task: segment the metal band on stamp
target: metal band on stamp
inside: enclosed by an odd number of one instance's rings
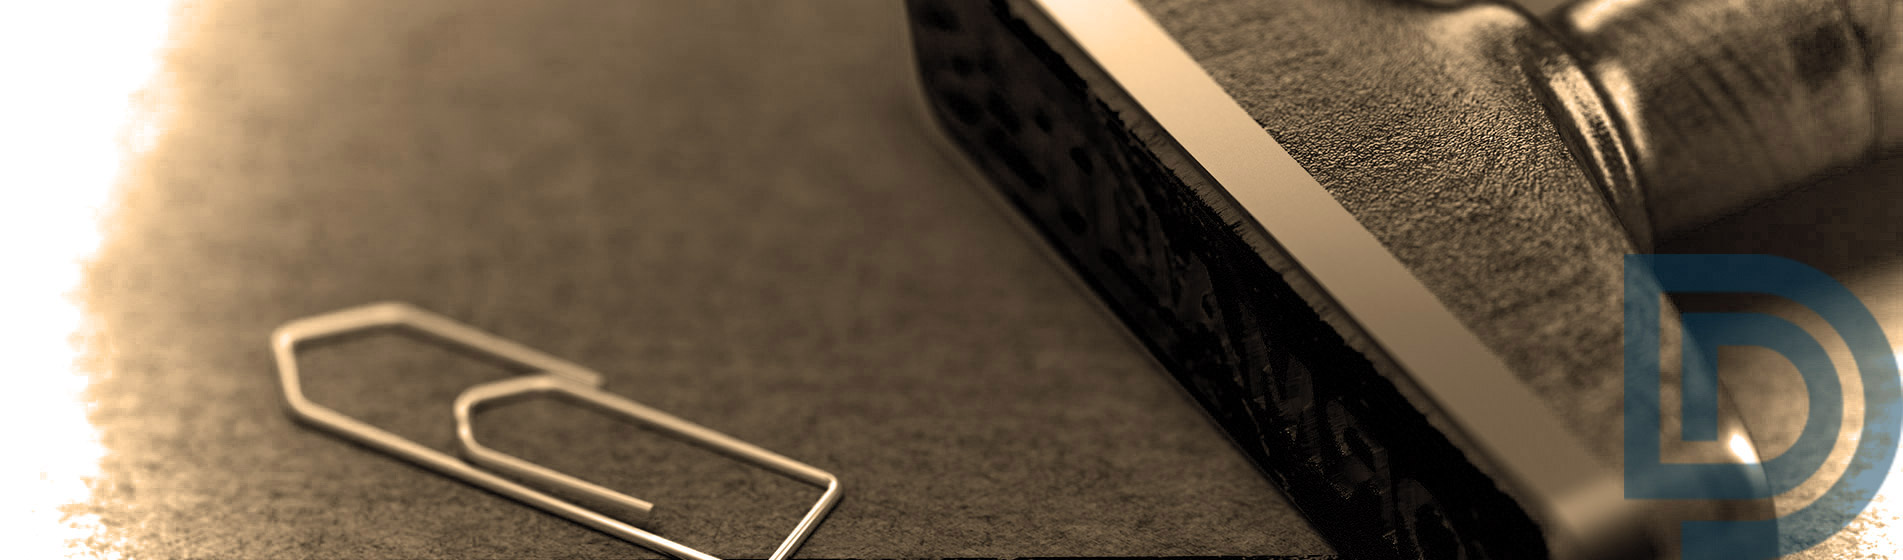
[[[1244,224],[1279,246],[1293,262],[1408,378],[1393,381],[1410,385],[1423,403],[1451,422],[1485,468],[1541,522],[1554,555],[1567,558],[1611,541],[1638,538],[1608,520],[1639,517],[1632,504],[1623,500],[1618,471],[1606,467],[1580,444],[1550,409],[1425,286],[1315,180],[1162,28],[1132,0],[1032,0],[1032,4],[1069,38],[1217,184],[1243,212]]]

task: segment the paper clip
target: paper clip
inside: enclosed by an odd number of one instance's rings
[[[272,340],[286,402],[295,418],[334,434],[658,552],[685,559],[719,560],[712,556],[639,528],[653,504],[482,446],[474,438],[470,417],[482,407],[508,399],[542,393],[553,394],[646,424],[663,433],[824,489],[819,499],[769,558],[782,560],[795,553],[840,499],[840,484],[832,474],[600,389],[601,374],[405,303],[385,301],[292,321],[275,330]],[[530,371],[532,375],[476,385],[460,394],[453,406],[460,451],[467,461],[416,443],[309,400],[302,394],[295,352],[300,344],[387,327],[407,329],[470,352]],[[631,521],[624,521],[500,476],[479,466],[558,490],[613,509]]]

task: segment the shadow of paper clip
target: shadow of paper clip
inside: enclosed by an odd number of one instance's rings
[[[469,418],[477,408],[503,399],[539,393],[553,393],[646,423],[662,432],[824,489],[822,496],[770,558],[783,560],[795,552],[838,501],[840,493],[838,479],[829,473],[599,389],[599,373],[404,303],[386,301],[292,321],[275,330],[272,340],[285,400],[295,418],[344,438],[516,500],[655,551],[691,560],[719,559],[639,528],[652,510],[652,504],[484,447],[475,441]],[[301,389],[295,350],[302,344],[383,329],[404,329],[535,375],[476,385],[462,392],[453,408],[461,450],[472,462],[597,503],[611,506],[625,521],[515,482],[449,455],[358,420],[307,399]]]

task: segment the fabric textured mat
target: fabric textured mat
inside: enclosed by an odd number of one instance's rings
[[[137,557],[565,558],[653,556],[651,552],[292,422],[280,402],[267,336],[282,321],[375,300],[405,300],[605,373],[609,390],[839,474],[846,498],[802,551],[802,557],[1129,555],[1306,555],[1328,548],[991,193],[921,117],[898,4],[547,3],[351,2],[250,4],[200,1],[182,16],[159,100],[164,131],[112,208],[106,241],[79,295],[93,316],[94,421],[109,452],[92,501],[72,508],[106,526],[87,546]],[[485,443],[656,502],[655,532],[717,555],[765,557],[817,491],[553,401],[535,401],[478,417]],[[311,398],[444,450],[451,438],[449,399],[463,388],[507,373],[399,335],[316,348],[303,358]]]

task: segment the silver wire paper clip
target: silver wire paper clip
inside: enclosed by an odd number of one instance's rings
[[[832,474],[600,389],[601,374],[405,303],[385,301],[291,321],[273,332],[273,345],[286,402],[295,418],[334,434],[658,552],[685,559],[719,560],[712,556],[641,529],[653,504],[480,445],[475,439],[470,420],[474,412],[488,405],[533,394],[552,394],[648,425],[660,432],[824,489],[819,499],[769,558],[782,560],[795,553],[840,499],[840,484]],[[389,328],[404,328],[456,347],[533,372],[525,376],[476,385],[461,393],[452,407],[460,450],[466,462],[308,400],[302,393],[295,353],[299,345],[358,332]],[[586,507],[502,477],[477,466],[508,474],[586,501],[595,507]],[[619,513],[625,521],[601,513],[603,507]]]

